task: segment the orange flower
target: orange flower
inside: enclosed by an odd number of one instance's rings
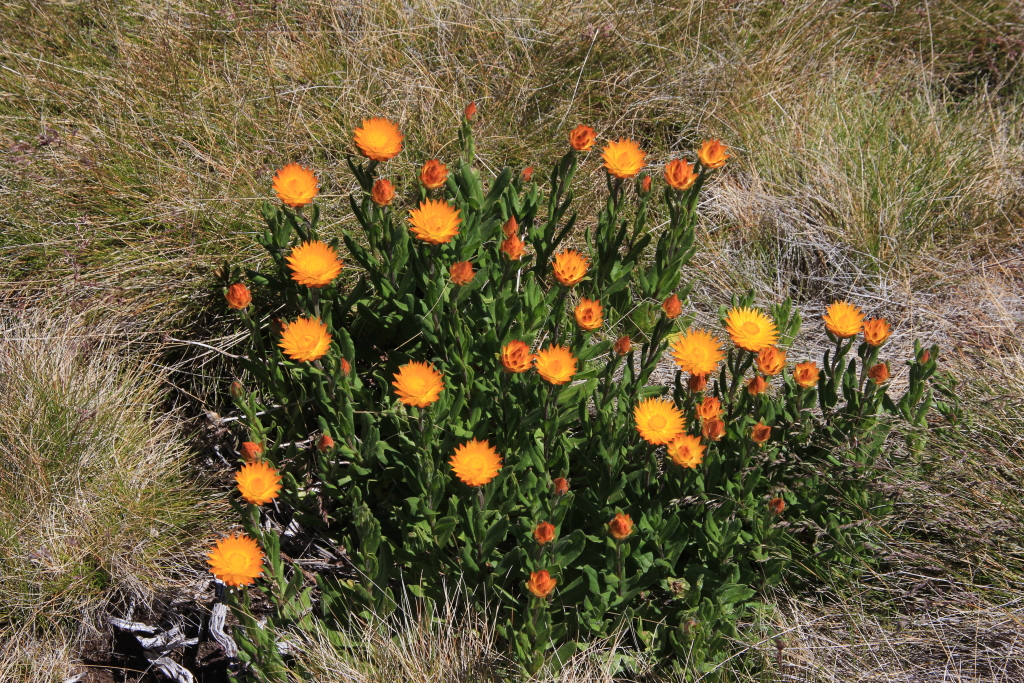
[[[565,495],[569,490],[569,484],[567,480],[562,477],[558,477],[553,480],[553,484],[556,495]]]
[[[603,308],[598,301],[591,300],[586,298],[581,298],[580,303],[575,307],[574,312],[575,318],[579,327],[586,331],[591,331],[601,327],[603,320]]]
[[[667,183],[673,188],[680,191],[684,191],[692,187],[699,175],[694,171],[694,166],[685,160],[677,159],[669,162],[666,166],[664,174]]]
[[[652,180],[650,176],[645,176],[642,181],[641,186],[641,192],[645,194],[651,192]]]
[[[703,421],[719,418],[723,411],[720,400],[717,397],[709,396],[704,398],[702,402],[697,408],[697,416]]]
[[[389,206],[395,197],[395,190],[393,185],[388,179],[380,178],[375,183],[372,188],[371,197],[374,202],[380,206]]]
[[[219,540],[209,553],[207,562],[210,566],[210,572],[217,578],[229,586],[236,587],[252,584],[263,571],[262,567],[264,554],[255,540],[243,534],[233,534]]]
[[[382,162],[391,159],[402,151],[402,142],[404,137],[395,124],[385,118],[375,117],[368,119],[363,119],[361,128],[356,128],[354,132],[354,141],[362,154],[370,159]]]
[[[671,346],[675,362],[682,371],[704,377],[714,372],[720,362],[724,358],[720,341],[705,330],[693,329],[678,336]]]
[[[328,452],[334,447],[335,443],[329,434],[323,434],[318,440],[316,444],[317,450],[321,452]]]
[[[449,462],[456,477],[468,486],[477,487],[485,485],[495,478],[502,466],[502,459],[486,440],[480,441],[474,439],[456,448],[452,458]]]
[[[660,445],[667,444],[679,435],[684,432],[685,426],[683,415],[679,409],[669,400],[654,398],[648,398],[638,403],[634,409],[634,418],[637,431],[644,440],[653,445]]]
[[[248,463],[256,462],[264,452],[264,449],[262,445],[256,442],[246,441],[241,444],[241,450],[243,459]]]
[[[531,573],[530,578],[526,585],[528,589],[532,594],[541,599],[546,599],[552,592],[557,584],[557,580],[551,576],[547,570],[542,570]]]
[[[725,165],[727,160],[731,155],[727,154],[727,146],[717,139],[713,139],[704,142],[698,153],[698,158],[704,166],[710,169],[714,169],[719,168]]]
[[[609,533],[617,540],[622,540],[630,536],[633,531],[634,524],[629,515],[618,513],[608,524]]]
[[[309,204],[318,193],[318,180],[314,172],[296,163],[290,163],[278,170],[273,179],[273,188],[278,198],[287,206],[297,208]]]
[[[444,388],[443,375],[426,362],[412,361],[399,367],[399,372],[393,375],[395,380],[392,384],[401,403],[420,408],[425,408],[438,400]]]
[[[787,356],[786,352],[779,349],[773,346],[769,346],[761,349],[758,353],[757,360],[757,365],[759,370],[766,375],[771,376],[777,375],[784,369]]]
[[[436,189],[442,187],[445,183],[448,176],[448,171],[446,165],[435,159],[430,159],[423,165],[420,176],[421,183],[428,189]]]
[[[296,283],[312,288],[319,288],[329,285],[341,272],[343,265],[334,248],[320,241],[309,241],[301,244],[292,249],[286,260],[289,268],[292,272],[291,277]]]
[[[540,376],[546,381],[555,385],[561,385],[570,381],[577,370],[577,360],[571,353],[569,347],[552,345],[538,352],[534,362]]]
[[[586,275],[589,265],[589,259],[575,250],[569,249],[555,255],[553,266],[553,272],[558,282],[565,286],[570,287],[580,282]]]
[[[475,274],[471,262],[464,261],[453,264],[450,269],[450,278],[454,285],[465,285],[470,283],[473,279]]]
[[[759,375],[755,375],[747,384],[747,391],[751,396],[755,396],[765,392],[768,387],[768,385],[764,378]]]
[[[781,498],[775,497],[770,499],[767,505],[769,512],[777,517],[782,514],[786,507],[786,502]]]
[[[292,323],[285,323],[279,345],[286,355],[293,360],[301,362],[308,362],[316,360],[322,357],[328,352],[332,339],[327,326],[317,318],[305,318],[301,317]]]
[[[259,506],[270,502],[279,495],[281,488],[281,477],[276,469],[263,461],[244,465],[235,475],[238,489],[244,500],[250,504]]]
[[[885,343],[891,334],[891,329],[884,317],[879,319],[870,319],[865,322],[863,331],[865,340],[869,345],[877,347]]]
[[[541,522],[534,528],[533,536],[540,545],[543,545],[556,539],[556,531],[555,526],[547,522]]]
[[[706,421],[703,423],[702,432],[703,436],[711,441],[717,441],[724,437],[725,433],[725,425],[724,421],[718,418],[714,418]]]
[[[637,175],[644,167],[646,154],[635,141],[622,138],[617,142],[610,142],[604,147],[602,155],[604,166],[611,175],[621,179],[631,178]]]
[[[250,291],[244,283],[233,283],[227,290],[225,294],[225,298],[229,308],[236,310],[241,310],[247,308],[251,302],[251,295]]]
[[[693,393],[703,392],[707,386],[708,376],[706,375],[697,375],[691,374],[688,380],[688,389]]]
[[[686,434],[682,434],[677,437],[667,445],[667,451],[670,458],[673,462],[681,466],[695,469],[703,460],[705,450],[705,446],[701,444],[699,437],[693,436]]]
[[[569,134],[570,143],[573,148],[578,151],[587,151],[591,149],[596,141],[596,132],[592,127],[580,124]]]
[[[345,376],[349,375],[351,371],[351,367],[349,361],[343,358],[341,360],[341,368],[342,372]]]
[[[773,346],[778,340],[778,332],[774,322],[766,315],[759,310],[747,307],[730,309],[726,317],[726,328],[733,342],[738,347],[756,353],[768,346]]]
[[[524,373],[532,367],[535,356],[530,352],[530,348],[525,342],[518,340],[513,340],[501,348],[501,361],[504,368],[507,372],[514,373]]]
[[[752,428],[751,438],[753,442],[760,445],[766,442],[770,438],[771,432],[771,426],[759,422]]]
[[[534,168],[531,166],[522,169],[522,180],[527,183],[532,180],[532,176],[534,172]]]
[[[874,381],[878,386],[890,380],[890,372],[886,363],[880,363],[871,367],[868,372],[868,377]]]
[[[796,365],[793,372],[793,378],[801,387],[808,388],[816,386],[819,380],[820,373],[814,362],[804,362]]]
[[[503,225],[502,230],[505,237],[507,238],[517,234],[518,232],[518,223],[515,217],[511,216]]]
[[[450,242],[453,237],[458,234],[461,221],[459,211],[441,199],[435,200],[427,199],[419,205],[417,209],[410,210],[410,229],[418,239],[431,244],[440,244]]]
[[[472,122],[477,112],[477,106],[475,101],[471,101],[465,108],[464,113],[466,120]]]
[[[827,307],[826,313],[823,317],[827,329],[838,338],[848,338],[856,336],[863,328],[864,314],[859,308],[845,301],[838,301]]]
[[[525,251],[525,243],[515,234],[513,234],[503,241],[500,250],[507,255],[510,260],[516,261],[521,259]]]
[[[631,340],[628,335],[624,335],[617,339],[614,345],[614,351],[621,356],[627,355],[631,349]]]
[[[682,312],[681,303],[677,295],[674,292],[672,295],[665,299],[662,305],[662,308],[668,319],[674,319],[680,316]]]

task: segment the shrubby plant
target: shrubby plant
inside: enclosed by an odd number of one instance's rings
[[[507,649],[528,673],[566,662],[586,642],[627,629],[641,650],[706,672],[728,655],[740,620],[756,606],[760,589],[779,580],[795,543],[814,549],[822,530],[851,540],[828,561],[842,561],[857,544],[850,521],[877,514],[886,504],[868,484],[894,415],[922,428],[931,405],[938,349],[916,349],[905,394],[895,399],[887,393],[891,369],[881,354],[891,329],[846,301],[833,303],[824,319],[831,347],[819,362],[791,356],[802,319],[788,301],[762,308],[751,294],[736,296],[713,329],[693,328],[681,271],[694,254],[699,192],[730,157],[722,142],[706,141],[693,162],[677,158],[665,167],[661,191],[645,170],[645,152],[632,140],[609,141],[601,151],[609,192],[593,229],[577,228],[572,182],[584,155],[598,144],[594,129],[580,125],[542,185],[531,169],[506,169],[485,183],[474,164],[473,107],[460,122],[461,157],[449,167],[435,159],[424,164],[410,209],[398,208],[396,189],[380,165],[402,152],[402,133],[385,118],[366,119],[353,140],[366,161],[348,163],[361,189],[350,200],[359,229],[328,236],[319,227],[316,175],[295,163],[280,169],[273,182],[282,207],[265,206],[261,242],[271,260],[263,272],[225,269],[227,301],[248,327],[252,342],[242,363],[248,379],[231,387],[244,426],[239,509],[247,535],[227,537],[210,554],[211,571],[226,584],[241,626],[234,632],[249,672],[259,680],[285,680],[288,647],[274,640],[283,628],[323,631],[343,646],[347,623],[391,615],[410,594],[431,605],[458,588],[475,608],[491,616]],[[281,553],[281,534],[300,535],[344,554],[348,573],[310,573]],[[655,368],[666,358],[677,369],[668,385],[651,384]],[[342,288],[338,278],[345,268],[358,268],[355,286]],[[256,618],[249,585],[256,584],[265,621]],[[250,285],[273,306],[254,311]],[[647,220],[655,210],[666,219],[662,228]]]

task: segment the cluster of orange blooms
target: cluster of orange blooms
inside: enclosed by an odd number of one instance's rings
[[[683,414],[670,401],[652,398],[640,402],[633,411],[640,437],[655,445],[665,445],[671,461],[695,469],[703,460],[706,447],[699,436],[686,434]],[[730,310],[725,326],[735,346],[757,354],[757,373],[746,387],[754,396],[767,390],[766,378],[779,374],[785,366],[786,353],[774,346],[779,337],[775,325],[764,313],[747,307]],[[551,344],[533,354],[527,343],[513,339],[501,348],[500,360],[505,372],[520,374],[535,368],[542,379],[553,385],[565,385],[577,373],[577,360],[567,346]],[[252,538],[234,534],[219,541],[208,555],[212,573],[229,586],[249,585],[262,573],[263,552]],[[721,343],[707,330],[686,331],[672,345],[673,360],[689,375],[690,391],[702,393],[710,376],[724,357]],[[294,282],[310,288],[328,287],[345,267],[335,248],[316,239],[294,247],[286,261]],[[261,458],[263,446],[246,441],[241,447],[246,463],[236,475],[238,489],[245,502],[259,506],[271,502],[281,491],[281,474]],[[427,198],[409,212],[410,231],[419,240],[434,245],[448,243],[458,234],[461,221],[459,210],[442,198]],[[332,341],[327,325],[316,318],[300,318],[282,325],[279,346],[288,357],[297,362],[313,362],[328,354]],[[412,361],[400,367],[392,383],[399,401],[408,406],[424,409],[440,399],[445,377],[427,362]],[[487,440],[473,439],[456,448],[449,462],[454,475],[468,486],[481,487],[496,478],[503,460]],[[395,124],[383,118],[370,118],[354,131],[354,142],[361,153],[374,162],[385,162],[401,152],[404,137]],[[839,338],[849,338],[863,331],[866,342],[878,347],[891,334],[885,319],[865,321],[859,309],[843,301],[830,306],[824,318],[827,328]],[[273,189],[284,205],[298,210],[312,201],[320,190],[315,172],[292,162],[274,174]],[[645,166],[646,154],[634,140],[610,141],[601,151],[605,170],[616,179],[636,177]],[[556,282],[569,289],[583,280],[590,266],[589,258],[572,248],[554,254],[551,266]],[[698,407],[702,436],[713,443],[726,435],[719,399],[708,396]],[[694,164],[677,158],[667,164],[663,174],[668,185],[681,192],[691,188],[699,176]],[[583,297],[574,309],[575,322],[584,331],[594,331],[604,324],[601,302]],[[521,260],[526,250],[514,216],[504,224],[501,251],[510,261]],[[430,191],[445,186],[449,169],[436,158],[424,163],[418,180]],[[722,168],[730,156],[720,140],[705,141],[697,156],[704,168]],[[548,598],[558,581],[545,570],[532,573],[526,587],[538,598]],[[597,140],[595,129],[581,124],[568,135],[573,150],[591,151]],[[233,283],[224,295],[230,308],[243,311],[251,304],[251,293],[244,283]],[[380,207],[391,205],[396,195],[394,185],[385,178],[377,178],[369,197]],[[814,363],[798,363],[792,373],[800,387],[816,386],[820,374]],[[619,514],[607,524],[610,535],[618,542],[633,534],[633,523],[628,515]],[[471,261],[454,263],[448,272],[453,285],[469,284],[475,275]],[[541,521],[533,533],[541,546],[555,540],[555,526]],[[674,293],[661,306],[669,320],[682,314],[682,304]],[[751,439],[760,445],[769,439],[772,428],[759,422],[753,429]],[[868,375],[879,384],[889,379],[887,365],[873,366]],[[632,349],[629,336],[617,339],[613,351],[624,356]],[[569,483],[561,476],[553,481],[556,496],[568,493]],[[316,447],[326,452],[335,442],[323,434]],[[465,117],[472,121],[476,107],[470,104]],[[523,179],[529,182],[533,168],[523,170]],[[650,191],[650,177],[646,177],[643,191]],[[348,361],[342,361],[344,372],[349,372]]]

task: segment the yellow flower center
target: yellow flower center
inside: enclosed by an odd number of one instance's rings
[[[226,564],[232,569],[241,569],[247,566],[248,562],[248,556],[241,552],[232,552],[227,558]]]
[[[667,421],[665,417],[661,415],[654,415],[650,420],[649,424],[652,429],[656,430],[660,430],[664,429],[667,425]]]
[[[251,479],[250,484],[250,488],[255,492],[261,492],[267,490],[267,484],[264,478],[258,476]]]
[[[557,360],[553,360],[549,362],[549,370],[551,374],[559,374],[562,370],[562,365],[561,361]]]
[[[755,335],[759,333],[760,329],[756,323],[749,321],[743,323],[741,328],[743,332],[749,335]]]

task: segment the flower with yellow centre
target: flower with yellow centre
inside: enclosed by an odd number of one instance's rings
[[[395,191],[394,186],[388,179],[380,178],[374,183],[371,194],[371,198],[373,202],[380,206],[389,206],[395,197]]]
[[[666,166],[664,174],[667,183],[676,190],[683,191],[687,190],[694,185],[699,175],[694,170],[694,165],[684,160],[677,159],[669,162]]]
[[[402,142],[404,137],[395,124],[385,118],[375,117],[362,120],[362,127],[354,129],[354,141],[362,154],[370,159],[381,162],[391,159],[402,151]]]
[[[568,347],[555,345],[551,345],[537,352],[534,363],[542,379],[554,385],[561,385],[570,381],[577,371],[577,360],[572,354]]]
[[[318,195],[318,179],[314,172],[296,163],[290,163],[278,170],[273,178],[273,188],[278,198],[287,206],[294,208],[298,208],[310,203]]]
[[[241,310],[247,308],[251,302],[251,293],[247,286],[243,283],[233,283],[227,290],[225,294],[225,298],[229,308],[236,310]]]
[[[760,445],[768,441],[771,435],[771,426],[759,422],[752,427],[751,438],[753,442]]]
[[[281,488],[281,478],[277,470],[264,461],[244,465],[235,475],[238,490],[247,503],[259,506],[270,502],[279,495]]]
[[[883,317],[878,319],[872,319],[865,321],[863,330],[865,342],[872,346],[878,347],[885,343],[891,334],[890,326]]]
[[[637,430],[642,438],[653,445],[663,445],[668,443],[685,430],[684,419],[682,413],[672,402],[663,399],[649,398],[638,403],[634,409],[634,417]]]
[[[767,391],[768,385],[764,378],[759,375],[755,375],[747,384],[747,391],[752,396],[756,396]]]
[[[621,138],[618,142],[610,142],[604,147],[602,155],[604,166],[611,175],[621,179],[633,178],[644,168],[646,154],[635,141]]]
[[[634,524],[629,514],[618,513],[608,524],[609,533],[617,540],[623,540],[631,535],[634,528]]]
[[[686,434],[681,434],[667,445],[667,450],[669,458],[675,463],[681,466],[689,468],[695,468],[702,463],[706,447],[701,442],[699,437]]]
[[[547,570],[541,570],[531,573],[529,581],[526,584],[527,589],[535,596],[541,599],[546,599],[553,591],[557,584],[557,579],[551,577]]]
[[[444,388],[443,375],[434,369],[428,362],[412,361],[399,367],[399,371],[393,375],[395,381],[392,384],[401,403],[419,408],[425,408],[438,400]]]
[[[672,320],[680,316],[682,312],[682,306],[677,294],[674,293],[665,299],[662,305],[663,311],[668,319]]]
[[[850,338],[855,336],[863,330],[864,315],[861,309],[845,301],[838,301],[827,307],[826,313],[823,317],[827,329],[835,336],[841,338]]]
[[[724,421],[718,418],[714,418],[704,422],[702,428],[702,435],[710,441],[718,441],[724,437],[725,433],[725,425]]]
[[[787,356],[786,352],[774,346],[770,346],[761,349],[758,353],[757,360],[757,365],[759,370],[766,375],[770,376],[774,376],[778,374],[784,369]]]
[[[522,373],[527,371],[532,367],[535,356],[530,351],[530,347],[525,342],[518,340],[512,340],[501,348],[501,362],[506,372],[514,373]]]
[[[727,160],[731,155],[727,154],[727,146],[717,139],[713,139],[704,142],[701,148],[698,152],[698,157],[701,163],[706,167],[710,169],[716,169],[725,165]]]
[[[481,441],[474,439],[456,448],[452,458],[449,462],[456,477],[468,486],[475,487],[483,486],[493,480],[497,475],[502,466],[502,460],[494,448],[490,446],[487,440]]]
[[[599,301],[591,300],[584,297],[574,309],[575,318],[578,325],[582,330],[591,331],[601,327],[603,320],[603,308]]]
[[[427,199],[419,205],[417,209],[410,210],[410,229],[418,239],[431,244],[440,244],[450,242],[453,237],[458,234],[461,221],[459,211],[443,200],[435,200]]]
[[[550,522],[540,522],[534,529],[533,535],[538,544],[543,545],[556,539],[556,529]]]
[[[708,375],[714,372],[724,357],[720,341],[704,329],[689,330],[678,336],[671,347],[674,360],[680,369],[693,375]]]
[[[525,243],[516,234],[512,234],[503,241],[500,249],[510,260],[517,261],[521,259],[525,251]]]
[[[706,421],[718,418],[724,412],[720,401],[717,397],[706,396],[696,410],[698,418],[702,421]]]
[[[447,166],[436,159],[430,159],[423,165],[420,175],[420,182],[428,189],[436,189],[442,187],[446,182],[448,175]]]
[[[255,540],[243,534],[233,534],[219,540],[208,554],[208,562],[212,574],[218,579],[227,585],[233,587],[238,587],[252,584],[263,571],[262,567],[264,554]]]
[[[805,362],[796,364],[793,373],[793,377],[797,384],[804,388],[810,388],[816,386],[819,380],[820,375],[819,370],[814,362]]]
[[[553,270],[556,280],[564,286],[570,287],[580,282],[586,275],[589,265],[589,259],[575,250],[568,249],[555,255],[553,265]]]
[[[329,350],[332,339],[327,326],[317,318],[307,318],[301,317],[292,323],[284,323],[279,345],[286,355],[293,360],[300,362],[311,362],[323,357]]]
[[[596,131],[591,127],[580,124],[574,130],[570,132],[569,137],[572,148],[578,151],[588,151],[592,148],[596,141]]]
[[[334,248],[320,241],[310,241],[293,248],[286,260],[288,266],[292,273],[291,278],[299,284],[312,288],[319,288],[329,285],[341,272],[343,265]]]
[[[453,264],[450,269],[450,277],[453,284],[458,285],[465,285],[470,283],[473,279],[475,274],[471,262],[464,261]]]
[[[777,341],[779,336],[774,322],[767,316],[759,310],[747,307],[730,309],[726,317],[726,328],[733,342],[738,347],[756,353],[766,347],[773,346]]]

